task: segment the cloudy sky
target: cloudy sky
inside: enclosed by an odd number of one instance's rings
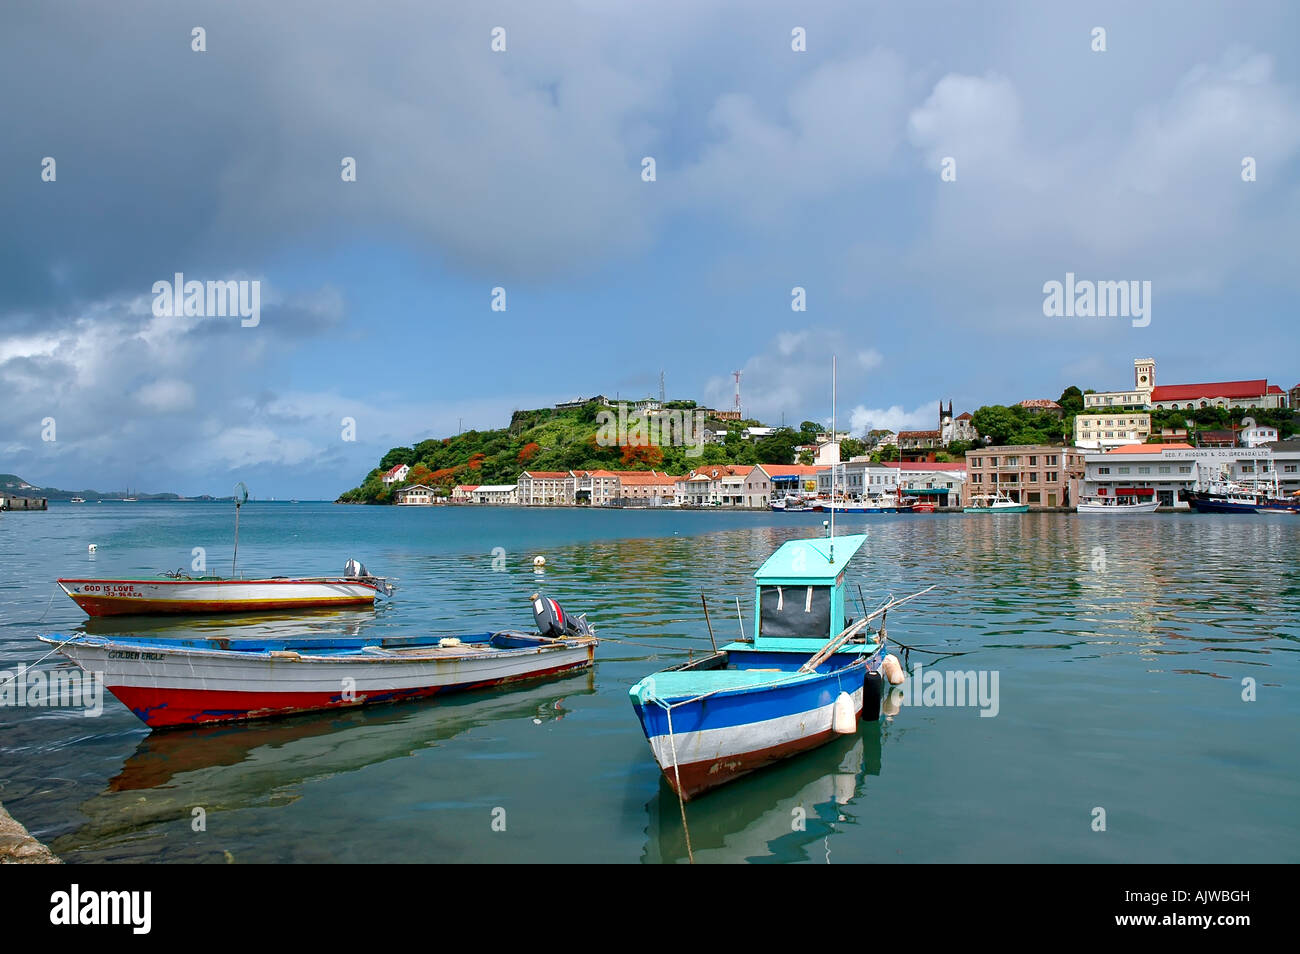
[[[1265,377],[1288,388],[1300,380],[1295,333],[1300,233],[1300,7],[1284,2],[1036,3],[685,2],[359,3],[206,0],[123,3],[6,4],[0,14],[0,469],[44,486],[224,494],[241,478],[260,496],[332,497],[358,481],[388,446],[506,422],[510,412],[588,393],[655,394],[662,369],[671,395],[727,406],[740,368],[746,411],[774,423],[830,417],[829,356],[840,357],[839,414],[855,427],[931,426],[939,399],[963,409],[1059,394],[1065,386],[1125,387],[1136,356],[1155,356],[1162,383]],[[1151,281],[1151,320],[1044,317],[1043,285],[1070,272],[1082,279]],[[262,320],[154,315],[152,285],[181,271],[187,280],[258,280]],[[791,311],[793,287],[806,288],[807,311]],[[491,310],[494,287],[506,289],[506,311]],[[343,157],[356,159],[356,182],[341,177]],[[192,50],[194,27],[204,28],[206,51]],[[655,158],[655,182],[642,179],[645,156]],[[1242,181],[1243,158],[1254,159],[1255,181]],[[792,50],[793,29],[805,31],[806,51]],[[504,28],[505,51],[491,49],[495,27]]]

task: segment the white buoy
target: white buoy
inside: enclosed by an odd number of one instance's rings
[[[439,640],[439,647],[444,648],[452,648],[461,646],[462,644],[461,640],[456,637],[444,637]]]
[[[856,732],[856,716],[854,711],[852,699],[848,693],[842,691],[836,698],[833,709],[833,731],[839,734],[851,734]]]
[[[92,543],[88,545],[88,552],[95,553],[97,549],[97,545]]]
[[[539,568],[544,567],[546,563],[545,557],[540,555],[536,555],[533,560],[533,565]]]
[[[901,665],[896,657],[891,654],[886,654],[882,663],[881,670],[883,674],[892,687],[900,685],[905,681],[906,675]]]

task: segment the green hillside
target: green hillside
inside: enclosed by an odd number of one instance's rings
[[[784,427],[772,436],[755,442],[741,441],[739,430],[758,421],[707,421],[707,427],[730,431],[726,444],[705,446],[700,456],[687,456],[688,448],[677,446],[602,446],[597,441],[599,413],[610,408],[594,401],[578,408],[515,411],[507,428],[466,432],[453,437],[424,440],[410,447],[393,447],[359,486],[340,495],[340,503],[390,503],[397,486],[385,487],[381,476],[395,465],[408,464],[412,469],[404,484],[426,484],[449,492],[456,484],[514,484],[523,470],[564,471],[583,469],[657,470],[679,475],[707,464],[777,462],[791,462],[794,446],[806,442],[817,425],[808,421],[798,430]],[[670,402],[666,406],[692,413],[694,402]]]

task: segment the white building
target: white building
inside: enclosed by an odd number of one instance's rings
[[[745,506],[744,485],[749,474],[753,468],[742,465],[711,465],[694,470],[676,480],[674,498],[677,505],[704,506]]]
[[[1076,415],[1074,423],[1074,446],[1099,452],[1123,444],[1147,443],[1151,435],[1151,414],[1144,412],[1121,411],[1108,413]]]
[[[403,481],[409,473],[410,469],[409,465],[401,464],[392,468],[383,475],[382,480],[385,485],[391,485]]]
[[[572,505],[575,499],[575,475],[571,472],[523,471],[517,481],[517,502],[526,505]]]
[[[474,503],[497,505],[513,504],[517,502],[517,490],[516,485],[480,485],[472,491],[471,497]]]
[[[432,505],[440,500],[437,490],[424,485],[414,485],[397,491],[395,495],[397,504],[403,506],[428,506]]]
[[[1161,506],[1187,509],[1186,497],[1198,484],[1221,478],[1242,482],[1271,481],[1275,473],[1282,493],[1290,493],[1300,489],[1300,441],[1280,441],[1258,447],[1195,448],[1185,444],[1152,444],[1123,446],[1104,453],[1085,455],[1085,471],[1081,494],[1094,494],[1103,489],[1109,494],[1126,487],[1153,488]]]
[[[1269,426],[1257,425],[1253,418],[1247,417],[1242,420],[1243,427],[1239,434],[1239,440],[1244,447],[1256,447],[1275,442],[1279,440],[1279,434],[1277,429]]]

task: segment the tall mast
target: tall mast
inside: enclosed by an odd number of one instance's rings
[[[830,536],[829,559],[833,562],[836,504],[837,476],[838,472],[839,456],[838,451],[832,463],[832,484],[831,507]],[[837,431],[836,416],[836,377],[837,371],[836,356],[832,356],[832,441],[834,445]]]

